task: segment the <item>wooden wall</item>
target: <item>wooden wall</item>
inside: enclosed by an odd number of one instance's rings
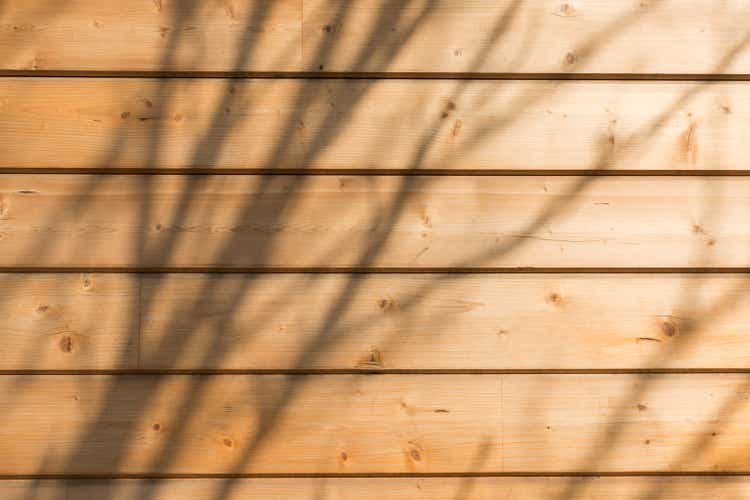
[[[7,0],[0,10],[0,499],[200,500],[389,498],[462,499],[557,498],[693,499],[750,497],[750,177],[750,5],[741,0],[122,0]]]

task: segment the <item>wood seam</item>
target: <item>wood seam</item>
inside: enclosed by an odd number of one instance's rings
[[[191,479],[272,479],[295,478],[450,478],[461,478],[465,477],[478,478],[511,477],[556,477],[560,478],[591,477],[702,477],[750,477],[750,471],[708,471],[674,472],[651,471],[585,472],[548,472],[517,471],[513,472],[485,472],[477,473],[455,472],[432,473],[285,473],[229,474],[208,473],[204,474],[197,473],[193,474],[20,474],[16,475],[0,474],[0,481],[27,480],[69,480],[73,481],[90,480],[158,479],[168,480]]]
[[[423,169],[415,170],[393,169],[323,169],[319,168],[301,169],[265,169],[210,167],[145,168],[115,167],[68,168],[64,167],[0,167],[0,175],[30,175],[35,174],[145,176],[245,176],[249,177],[266,176],[314,177],[319,176],[408,177],[614,177],[750,177],[750,169],[732,170],[715,170],[699,169],[693,170],[655,169],[596,170],[586,169],[533,169],[529,170],[517,169]]]
[[[13,70],[0,70],[0,78],[52,77],[126,78],[185,78],[196,79],[200,78],[263,79],[357,79],[440,80],[528,80],[565,81],[678,81],[703,82],[750,81],[750,73],[721,74],[715,73],[546,73],[495,73],[489,72],[477,73],[455,72],[330,72],[308,71],[203,71],[157,70],[153,71],[101,70],[31,70],[27,69]]]
[[[23,267],[0,267],[0,273],[15,274],[69,274],[86,273],[109,274],[281,274],[329,274],[333,275],[356,274],[399,274],[410,275],[431,274],[500,275],[579,274],[611,274],[640,275],[645,274],[660,275],[683,274],[734,274],[743,275],[750,274],[750,267],[574,267],[541,267],[537,268],[519,267],[488,267],[484,268],[462,267],[427,267],[421,268],[405,267],[365,267],[361,268],[345,267],[234,267],[230,268],[218,267],[38,267],[27,266]]]
[[[750,367],[744,368],[598,368],[588,369],[554,368],[502,369],[462,368],[432,369],[359,369],[354,368],[288,369],[152,369],[145,368],[137,369],[40,369],[0,370],[0,376],[45,376],[49,375],[70,376],[95,376],[99,375],[114,376],[233,376],[241,375],[272,376],[281,375],[299,377],[337,375],[385,376],[390,375],[485,375],[489,376],[508,375],[631,375],[728,375],[732,374],[741,375],[750,374]]]

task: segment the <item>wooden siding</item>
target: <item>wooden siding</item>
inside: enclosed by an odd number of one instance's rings
[[[528,1],[524,0],[304,0],[215,0],[185,3],[177,0],[70,0],[63,6],[14,0],[4,7],[0,47],[3,54],[2,67],[13,70],[168,71],[278,71],[495,73],[750,74],[750,54],[745,26],[739,21],[750,13],[743,0],[631,0],[616,2],[609,0]]]
[[[459,473],[524,473],[635,472],[748,471],[750,463],[744,444],[750,439],[748,397],[750,386],[747,374],[632,375],[616,374],[474,374],[299,375],[43,375],[4,377],[1,393],[15,395],[0,419],[0,445],[14,459],[3,462],[0,474],[170,474]]]
[[[235,269],[368,268],[412,269],[630,268],[742,267],[750,257],[750,226],[744,223],[750,210],[750,177],[681,177],[427,176],[153,176],[8,174],[0,176],[3,218],[0,222],[4,252],[0,254],[0,264],[9,267],[46,267]]]
[[[402,0],[122,0],[10,0],[0,6],[0,450],[1,499],[207,500],[380,497],[446,499],[741,498],[749,496],[750,302],[750,173],[747,135],[750,116],[750,37],[744,24],[750,10],[744,1],[676,0]]]
[[[747,171],[748,146],[743,140],[750,132],[750,96],[743,82],[667,82],[487,80],[215,79],[149,79],[25,78],[0,80],[0,142],[0,169],[62,169],[171,171],[183,169],[244,172],[263,171],[449,171],[453,172],[538,171]]]
[[[750,364],[750,340],[747,336],[750,281],[744,276],[721,274],[322,274],[21,274],[0,275],[0,312],[3,316],[0,371],[45,370],[466,370],[537,370],[746,369]],[[331,308],[343,301],[347,310],[331,318]],[[686,301],[684,289],[695,291],[691,301]]]

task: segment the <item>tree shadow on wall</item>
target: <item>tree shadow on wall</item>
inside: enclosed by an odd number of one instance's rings
[[[144,374],[94,375],[96,383],[81,377],[82,390],[101,391],[99,407],[88,419],[61,467],[58,452],[51,450],[39,465],[38,474],[84,475],[93,471],[118,471],[129,465],[133,445],[143,438],[144,424],[168,390],[181,389],[170,397],[168,424],[158,426],[161,442],[139,467],[148,474],[185,472],[183,449],[191,441],[196,411],[205,411],[207,400],[216,401],[215,378],[243,376],[230,374]],[[225,332],[239,330],[234,320],[249,299],[267,293],[268,274],[195,274],[197,284],[160,324],[163,331],[147,357],[162,367],[196,367],[219,370],[231,356],[237,340]],[[286,306],[284,297],[317,294],[334,273],[341,280],[288,366],[277,368],[295,374],[316,371],[343,342],[383,314],[380,307],[367,314],[352,310],[368,290],[368,274],[315,272],[278,289],[263,310],[254,310],[241,341],[250,344],[254,333],[275,328]],[[210,175],[185,176],[168,214],[162,213],[161,177],[146,175],[118,179],[137,192],[138,222],[130,261],[136,268],[169,269],[193,228],[212,228],[214,213],[200,214],[213,181]],[[232,209],[233,225],[209,260],[222,263],[251,262],[256,270],[273,265],[275,248],[316,176],[254,174],[251,195]],[[290,108],[263,169],[298,163],[300,171],[315,163],[336,140],[345,135],[357,109],[378,80],[331,80],[329,87],[339,100],[312,125],[309,116],[318,112],[320,79],[299,80]],[[228,406],[257,408],[247,433],[218,443],[232,449],[231,466],[223,469],[213,499],[236,498],[239,477],[260,469],[256,461],[263,448],[278,438],[276,434],[286,412],[306,396],[304,391],[327,375],[266,375],[258,377],[242,395],[233,394]],[[714,303],[701,304],[690,277],[686,277],[685,296],[678,309],[696,312],[680,322],[680,339],[644,363],[630,392],[623,395],[612,419],[575,470],[598,470],[620,443],[627,423],[626,414],[663,375],[652,373],[694,343],[701,325],[734,309],[748,288],[744,282]],[[425,24],[430,23],[443,2],[381,0],[365,39],[388,41],[363,45],[354,57],[353,71],[387,72],[388,63],[373,69],[372,60],[393,61]],[[436,176],[406,175],[394,178],[386,205],[372,199],[374,210],[357,245],[361,249],[349,268],[375,269],[384,251],[412,212],[415,198],[441,180]],[[189,165],[207,168],[216,165],[235,131],[243,127],[248,114],[226,112],[260,105],[264,97],[241,91],[254,81],[223,79],[206,128],[192,141]],[[553,197],[531,221],[515,233],[534,237],[576,211],[576,204],[591,186],[605,178],[614,158],[605,133],[592,172],[571,183],[566,192]],[[161,78],[148,98],[156,118],[149,121],[142,169],[159,169],[173,138],[170,121],[183,88],[181,79]],[[378,353],[397,353],[419,307],[461,275],[434,273],[398,299],[402,328],[383,336],[365,371],[381,371],[386,368]],[[160,314],[161,297],[173,276],[153,273],[137,275],[138,298],[123,306],[134,312],[116,367],[131,366],[132,346],[140,346],[143,323]],[[513,98],[505,110],[470,131],[449,157],[441,158],[438,169],[515,125],[528,109],[555,98],[554,92],[547,95],[523,95]],[[258,0],[245,12],[234,12],[246,22],[236,48],[234,70],[241,73],[266,47],[258,46],[259,29],[284,4]],[[445,110],[435,110],[433,124],[417,131],[406,171],[435,170],[434,150],[456,124],[444,118]],[[49,228],[86,220],[97,191],[114,180],[108,173],[82,174],[81,191],[70,197],[64,210],[39,225]],[[617,140],[620,151],[628,151],[631,144],[647,144],[675,113],[685,108],[705,87],[704,83],[685,84],[685,92],[651,122]],[[201,1],[185,1],[175,10],[160,66],[168,71],[176,67],[175,59],[189,31],[181,28],[194,25]],[[504,238],[490,250],[469,255],[455,268],[478,269],[525,249],[530,237]],[[516,0],[494,16],[491,36],[470,67],[480,68],[517,19],[523,2]],[[576,52],[591,56],[611,39],[640,20],[629,13],[583,41]],[[123,118],[100,164],[102,170],[121,163],[137,132]],[[478,441],[470,472],[490,472],[493,446],[507,438],[493,434]],[[330,251],[321,253],[315,267],[326,267],[340,249],[350,244],[351,232],[338,238],[331,235]],[[335,36],[322,38],[313,59],[325,67],[340,42]],[[43,260],[54,249],[54,236],[47,233],[23,252]],[[165,482],[143,481],[133,491],[133,498],[157,499]],[[711,443],[706,437],[685,444],[684,454],[674,467],[687,464]],[[460,104],[472,83],[466,80],[453,80],[444,101]],[[346,26],[354,10],[343,1],[331,16],[330,26]],[[743,402],[737,397],[717,407],[717,421],[729,418]],[[586,482],[572,481],[559,498],[585,497]],[[746,38],[717,63],[717,72],[730,65],[737,53],[748,44]],[[455,498],[471,498],[473,477],[461,480]],[[450,309],[435,312],[434,322],[456,323],[460,321]],[[112,481],[110,490],[98,490],[100,498],[119,499],[118,484]],[[29,376],[17,375],[11,393],[29,388]],[[659,483],[642,498],[657,498],[667,493]],[[365,375],[339,375],[354,387]],[[539,34],[529,25],[525,41],[530,45]],[[112,411],[126,404],[128,417],[121,420]],[[390,143],[372,144],[372,150],[389,152]],[[512,383],[514,375],[482,374]],[[26,354],[30,364],[45,346]],[[152,236],[156,219],[162,229],[158,238]],[[305,124],[305,142],[300,146],[300,124]],[[705,249],[706,268],[711,264],[710,249]],[[539,387],[533,398],[543,398],[545,388]],[[190,348],[197,343],[203,347],[199,356]],[[37,498],[38,489],[30,489],[28,498]],[[94,332],[97,325],[85,324],[82,328]],[[126,396],[138,387],[137,400]],[[86,241],[74,242],[82,253]],[[365,359],[372,347],[362,346]],[[356,373],[362,365],[345,370]],[[28,274],[29,283],[39,277]],[[71,250],[71,263],[78,252]]]

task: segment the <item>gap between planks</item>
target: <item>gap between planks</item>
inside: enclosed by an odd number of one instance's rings
[[[19,167],[0,167],[0,175],[24,175],[41,174],[64,175],[99,175],[138,176],[184,175],[195,176],[244,176],[248,177],[267,176],[288,176],[292,177],[305,176],[348,176],[385,177],[389,176],[402,177],[531,177],[545,177],[550,176],[561,177],[750,177],[750,169],[736,170],[719,170],[697,169],[688,171],[671,169],[623,170],[564,169],[560,170],[536,169],[525,170],[521,169],[421,169],[417,170],[401,169],[379,169],[375,171],[371,169],[280,169],[210,168],[191,167],[181,168],[86,168],[40,167],[31,168]]]
[[[355,79],[436,80],[536,80],[557,81],[561,80],[574,81],[691,81],[695,82],[728,81],[750,81],[750,73],[725,74],[711,73],[681,74],[673,73],[493,73],[437,72],[326,72],[284,72],[206,71],[111,71],[82,70],[0,70],[0,77],[5,78],[45,77],[102,78],[170,78],[205,79],[209,78],[228,79],[337,79],[342,80]]]
[[[544,472],[523,471],[519,472],[484,472],[478,473],[464,472],[424,473],[286,473],[226,474],[207,473],[203,474],[22,474],[16,475],[0,474],[0,481],[21,480],[53,480],[57,479],[78,480],[162,479],[168,480],[189,479],[255,479],[310,478],[450,478],[533,477],[553,477],[560,478],[591,477],[595,478],[602,477],[750,477],[750,472],[714,471],[671,472],[651,471],[589,472]]]
[[[494,274],[498,275],[509,274],[527,274],[531,275],[546,274],[636,274],[750,274],[750,267],[568,267],[504,268],[490,267],[486,268],[440,267],[409,268],[393,267],[367,267],[359,268],[337,267],[236,267],[230,268],[212,267],[42,267],[25,266],[27,267],[0,267],[0,273],[15,274],[76,274],[87,273],[110,274],[291,274],[403,274],[407,275],[428,274]]]
[[[23,370],[0,370],[0,376],[53,375],[69,376],[74,375],[92,376],[97,375],[130,376],[168,376],[177,375],[200,376],[265,375],[271,376],[282,375],[305,377],[309,376],[338,375],[426,375],[539,375],[688,375],[711,374],[721,375],[732,374],[750,374],[750,367],[744,368],[620,368],[609,369],[605,368],[583,369],[359,369],[355,368],[335,369],[94,369],[72,370],[68,369],[52,370],[48,369],[38,370],[29,369]]]

